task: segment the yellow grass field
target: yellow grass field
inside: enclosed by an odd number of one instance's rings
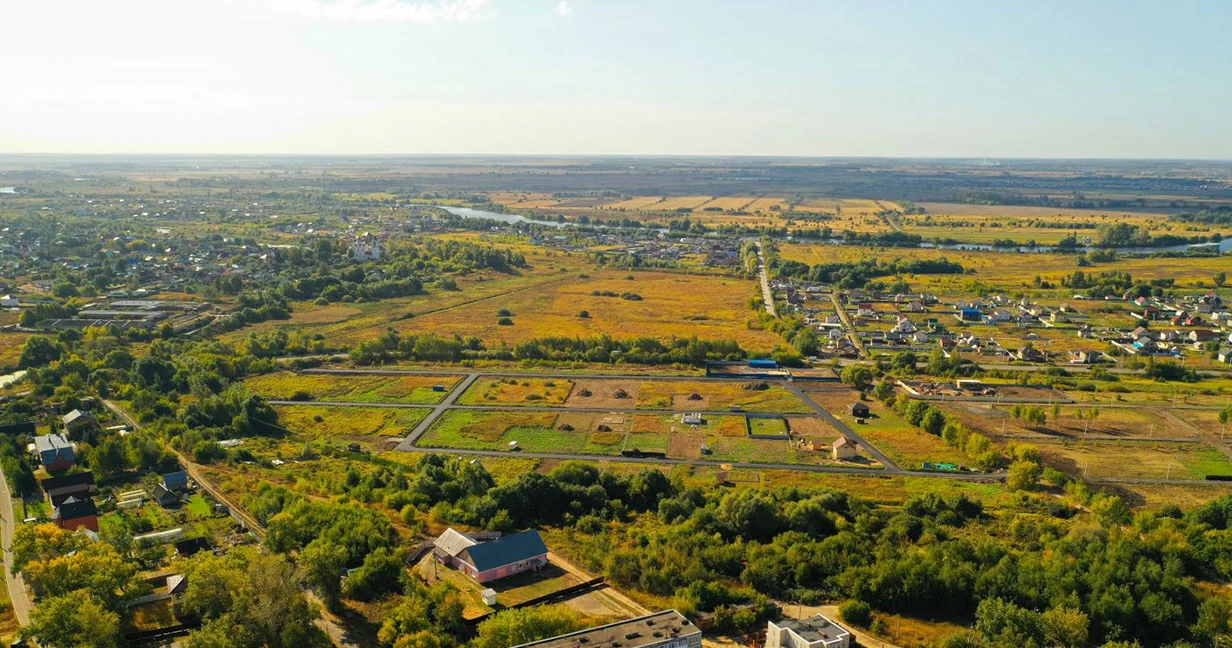
[[[746,304],[756,288],[753,281],[726,277],[683,275],[660,272],[603,271],[586,278],[574,276],[553,284],[551,289],[527,290],[444,309],[391,323],[398,330],[410,332],[430,331],[444,336],[471,335],[481,338],[490,348],[548,336],[571,336],[591,337],[605,334],[617,339],[646,336],[661,337],[671,336],[710,339],[735,339],[747,350],[768,351],[782,340],[768,331],[750,330],[745,324],[753,317]],[[631,292],[641,296],[641,301],[594,295],[596,291],[622,293]],[[511,326],[498,325],[496,312],[502,308],[513,312]],[[588,318],[577,317],[583,309],[589,314]]]
[[[397,376],[298,374],[290,372],[277,372],[253,377],[245,381],[245,385],[254,392],[273,400],[293,400],[298,392],[308,393],[315,400],[346,402],[432,404],[440,402],[459,381],[457,376],[437,376],[415,375]],[[444,386],[444,391],[435,391],[434,386]]]
[[[469,405],[495,404],[506,405],[559,405],[565,402],[573,387],[572,381],[561,379],[544,379],[528,377],[524,378],[480,378],[459,398],[459,403]]]
[[[409,409],[305,405],[275,406],[280,425],[301,437],[315,438],[320,437],[365,437],[382,436],[397,437],[404,436],[427,415],[429,410],[425,408]]]
[[[1127,217],[1131,218],[1164,219],[1167,215],[1158,212],[1104,209],[1081,209],[1038,206],[986,205],[956,203],[944,203],[926,202],[919,204],[930,213],[936,215],[977,216],[1043,219],[1069,220],[1088,219],[1094,217],[1107,216],[1114,219]]]
[[[711,196],[683,196],[668,198],[664,202],[653,205],[654,209],[662,211],[670,211],[683,208],[693,209],[701,206],[710,200]]]
[[[755,198],[747,196],[729,196],[727,197],[717,197],[701,206],[701,208],[718,208],[727,211],[733,211],[741,209],[755,201]]]
[[[755,199],[745,207],[744,211],[755,213],[759,211],[764,212],[769,212],[773,207],[777,206],[781,208],[785,208],[787,203],[785,199],[778,197],[763,197]]]
[[[660,196],[638,196],[626,200],[610,203],[603,206],[603,209],[612,210],[639,210],[651,208],[657,209],[659,208],[657,204],[666,199]]]

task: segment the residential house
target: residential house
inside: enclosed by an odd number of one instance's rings
[[[5,295],[0,298],[0,307],[7,308],[15,308],[19,306],[19,299],[11,295]]]
[[[907,311],[914,313],[920,313],[925,312],[925,307],[922,301],[918,300],[911,300],[907,305]]]
[[[765,648],[849,648],[851,636],[849,631],[821,614],[808,619],[786,619],[779,621],[770,621],[767,628]]]
[[[908,334],[916,332],[917,329],[910,319],[900,316],[892,329],[892,332],[902,334]]]
[[[540,569],[547,564],[547,548],[536,530],[530,530],[485,542],[481,542],[448,528],[434,543],[434,555],[439,562],[455,567],[480,583],[484,583],[527,571]]]
[[[966,307],[959,310],[959,319],[962,321],[976,322],[981,321],[982,317],[980,310],[978,308]]]
[[[151,497],[161,506],[165,508],[169,508],[177,506],[181,501],[180,495],[168,489],[161,482],[155,486],[151,492]]]
[[[1227,364],[1232,364],[1232,348],[1225,347],[1219,350],[1217,358],[1219,362]]]
[[[1093,364],[1099,361],[1102,356],[1099,351],[1091,350],[1074,350],[1069,352],[1071,364]]]
[[[97,509],[92,499],[88,497],[81,498],[75,497],[69,497],[53,510],[52,519],[57,526],[70,531],[83,527],[94,532],[98,531]]]
[[[1069,321],[1069,317],[1064,311],[1060,310],[1056,310],[1051,312],[1049,316],[1051,323],[1065,323]]]
[[[512,647],[517,648],[576,648],[580,647],[601,648],[702,648],[702,631],[674,609],[660,612],[574,632]]]
[[[166,490],[174,492],[182,492],[188,490],[188,474],[184,471],[176,471],[163,475],[161,484]]]
[[[871,415],[870,409],[868,405],[862,402],[855,402],[849,405],[848,410],[851,416],[858,418],[865,418]]]
[[[865,318],[877,318],[877,314],[872,303],[866,302],[858,303],[857,312],[857,316]]]
[[[77,409],[74,409],[61,417],[61,421],[64,428],[70,435],[77,434],[86,429],[97,429],[99,425],[97,418],[94,414]]]
[[[1199,343],[1217,340],[1220,336],[1216,331],[1210,330],[1198,329],[1198,330],[1189,331],[1188,338],[1191,342]]]
[[[67,470],[75,463],[75,455],[73,446],[64,434],[49,434],[35,437],[35,451],[39,454],[40,461],[45,469],[52,472]]]
[[[834,460],[845,460],[854,458],[857,454],[858,447],[855,441],[844,436],[833,442],[832,447],[832,456]]]
[[[53,477],[42,480],[40,485],[53,508],[57,508],[63,504],[65,500],[74,497],[80,500],[88,499],[95,488],[95,480],[92,472],[86,472]]]

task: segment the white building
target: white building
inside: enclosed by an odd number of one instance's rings
[[[380,260],[382,253],[381,244],[372,237],[367,235],[352,243],[351,248],[351,253],[354,260],[359,262]]]
[[[850,648],[850,632],[822,615],[818,615],[807,620],[787,619],[777,622],[772,621],[768,623],[765,648]]]

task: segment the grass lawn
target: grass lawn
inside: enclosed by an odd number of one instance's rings
[[[749,412],[770,413],[808,413],[812,410],[791,392],[781,386],[754,381],[748,382],[701,380],[697,381],[679,381],[643,382],[637,395],[637,408],[643,409],[707,410],[712,411],[725,410],[737,407]],[[701,398],[693,398],[694,393]]]
[[[185,505],[188,512],[194,519],[207,518],[211,516],[212,512],[211,506],[202,495],[198,493],[189,498]]]
[[[751,435],[760,436],[782,436],[788,434],[788,428],[786,420],[782,418],[771,418],[749,417],[749,430]]]
[[[299,400],[296,395],[309,394],[312,400],[371,403],[435,404],[441,402],[460,380],[458,376],[441,376],[409,375],[405,376],[298,374],[291,372],[276,372],[253,377],[245,381],[245,385],[254,392],[273,400]],[[437,385],[444,387],[444,391],[433,391]]]

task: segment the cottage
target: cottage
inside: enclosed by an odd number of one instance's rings
[[[540,569],[547,564],[547,548],[536,530],[529,530],[482,543],[450,528],[434,542],[434,556],[439,562],[455,567],[480,583],[484,583],[527,571]]]
[[[844,436],[832,443],[832,455],[834,460],[845,460],[854,458],[857,454],[857,445],[855,441]]]
[[[777,622],[770,621],[767,628],[765,648],[848,648],[850,644],[850,632],[821,614],[808,619],[785,619]]]
[[[962,308],[959,312],[959,317],[960,321],[977,322],[981,320],[982,316],[978,308]]]
[[[910,319],[900,316],[892,330],[893,333],[907,334],[914,333],[917,329]]]
[[[97,418],[91,413],[83,411],[79,409],[75,409],[70,412],[62,416],[61,419],[64,429],[71,434],[87,429],[95,429],[99,426]]]
[[[1228,364],[1232,364],[1232,348],[1225,347],[1219,350],[1218,355],[1218,361],[1222,363]]]
[[[5,295],[0,298],[0,307],[7,308],[15,308],[19,306],[19,299],[10,295]]]
[[[1188,336],[1190,341],[1199,343],[1204,342],[1213,341],[1219,338],[1219,334],[1212,330],[1199,329],[1197,330],[1190,331]]]
[[[1071,364],[1093,364],[1099,361],[1101,357],[1101,352],[1093,350],[1075,350],[1069,352]]]
[[[870,414],[870,409],[868,405],[862,402],[855,402],[850,404],[848,408],[849,413],[854,417],[861,418],[867,418]]]
[[[911,300],[907,305],[907,311],[914,313],[920,313],[925,312],[925,308],[923,303],[919,300]]]
[[[38,454],[43,467],[50,472],[67,470],[75,463],[75,455],[73,446],[64,434],[49,434],[35,437],[35,450]]]
[[[151,498],[158,502],[161,507],[168,508],[173,507],[179,504],[181,500],[179,495],[168,489],[161,483],[155,486],[151,493]]]
[[[877,314],[872,303],[864,302],[857,305],[857,316],[865,318],[876,318]]]

